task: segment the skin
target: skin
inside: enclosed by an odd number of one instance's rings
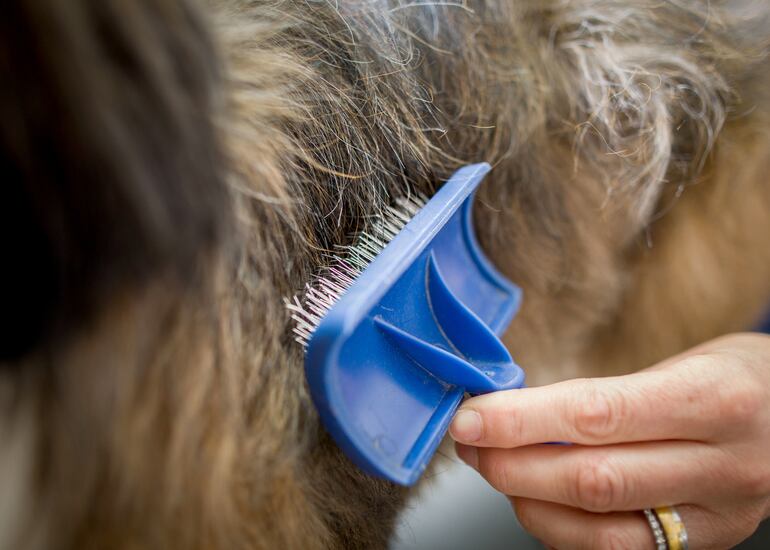
[[[550,548],[654,548],[651,531],[640,509],[675,505],[686,527],[691,549],[732,547],[755,531],[759,522],[770,516],[770,335],[736,334],[713,340],[642,371],[627,376],[572,380],[542,387],[508,391],[471,398],[462,405],[450,428],[459,457],[477,470],[495,488],[508,496],[523,527]],[[543,445],[550,441],[567,441],[573,445]]]

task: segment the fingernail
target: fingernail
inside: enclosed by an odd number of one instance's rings
[[[456,452],[459,458],[468,465],[477,470],[478,468],[478,451],[476,447],[461,445],[456,446]]]
[[[480,415],[476,412],[471,410],[460,410],[452,421],[450,428],[450,433],[455,440],[462,443],[472,443],[477,441],[481,438],[482,430],[482,423]]]

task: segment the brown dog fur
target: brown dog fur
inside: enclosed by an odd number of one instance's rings
[[[331,245],[342,242],[393,197],[414,190],[430,192],[463,163],[487,160],[495,166],[477,201],[477,232],[493,260],[525,290],[525,304],[505,340],[535,383],[572,376],[632,371],[718,333],[750,328],[770,301],[770,135],[768,7],[726,7],[713,2],[642,1],[409,3],[401,0],[357,1],[213,0],[205,6],[183,1],[28,0],[6,10],[1,30],[0,160],[9,185],[4,206],[7,304],[0,383],[0,548],[377,548],[385,546],[407,491],[361,474],[342,456],[319,425],[303,381],[301,349],[293,343],[281,299],[302,287]]]

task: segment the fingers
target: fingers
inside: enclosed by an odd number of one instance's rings
[[[475,468],[496,489],[503,494],[558,503],[594,512],[627,511],[680,502],[709,502],[719,500],[724,494],[724,483],[731,483],[731,472],[736,470],[730,456],[708,445],[692,442],[668,441],[653,443],[642,443],[608,446],[603,448],[550,445],[540,445],[514,449],[494,449],[457,446],[458,456]],[[720,480],[720,484],[704,483],[704,479]]]
[[[692,548],[729,548],[750,535],[769,511],[770,478],[765,457],[756,451],[767,442],[768,396],[767,365],[770,340],[741,335],[717,340],[642,372],[624,377],[571,381],[547,387],[502,392],[467,400],[449,430],[458,443],[458,455],[478,470],[494,488],[514,497],[524,525],[547,544],[556,548],[653,547],[650,529],[639,509],[675,504],[687,527]],[[566,441],[573,445],[537,445],[548,441]]]
[[[594,550],[624,548],[655,548],[653,535],[650,528],[641,512],[634,512],[603,514],[596,514],[553,503],[520,498],[516,498],[511,500],[518,519],[523,528],[545,544],[557,549]]]
[[[642,511],[598,514],[580,510],[557,504],[527,499],[515,498],[512,503],[522,527],[547,545],[558,549],[584,549],[655,548],[652,531]],[[707,549],[732,547],[746,536],[735,530],[723,529],[723,522],[714,513],[700,507],[685,505],[676,508],[685,525],[690,548]]]
[[[585,445],[603,445],[615,443],[668,439],[706,441],[741,424],[764,397],[763,389],[741,374],[741,370],[736,367],[735,376],[728,384],[720,374],[725,370],[713,368],[716,361],[725,360],[721,354],[690,356],[665,369],[645,371],[622,377],[571,380],[549,386],[500,392],[471,398],[462,405],[449,430],[455,441],[476,446],[510,448],[552,441],[563,441]]]
[[[589,549],[596,550],[622,548],[655,548],[651,527],[641,511],[600,514],[585,511],[558,504],[522,498],[512,498],[511,501],[519,521],[524,529],[547,545],[557,549]],[[756,523],[739,513],[729,521],[708,509],[690,505],[678,505],[676,509],[684,524],[688,538],[689,548],[705,550],[731,548],[749,536],[756,528]]]

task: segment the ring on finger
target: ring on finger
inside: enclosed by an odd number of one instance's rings
[[[656,550],[669,550],[666,538],[666,535],[657,517],[652,509],[645,509],[643,512],[651,528],[655,542]]]
[[[666,541],[670,550],[688,550],[688,535],[681,517],[674,507],[660,507],[653,509],[656,516],[666,537]]]

